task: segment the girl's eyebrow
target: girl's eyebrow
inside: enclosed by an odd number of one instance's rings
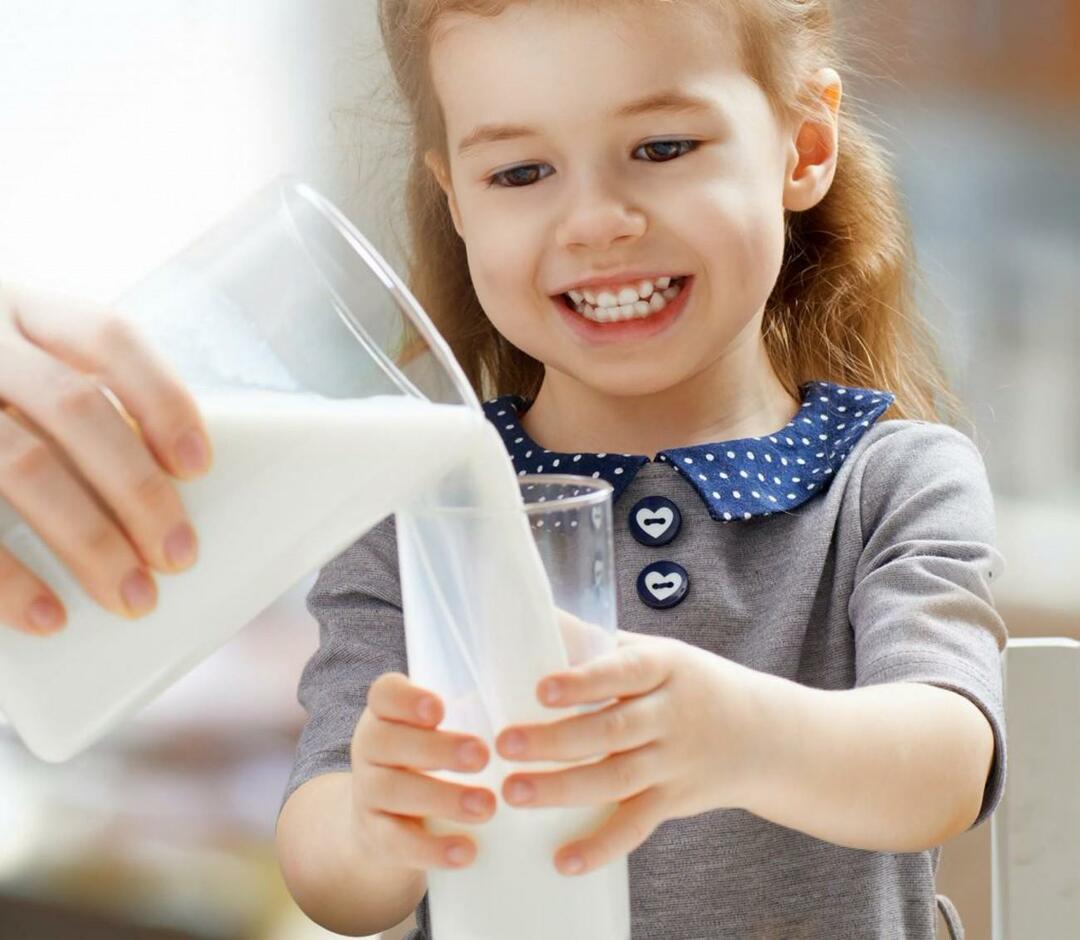
[[[715,103],[709,99],[674,89],[666,89],[624,104],[611,113],[613,118],[623,119],[657,111],[672,113],[709,112],[718,114]],[[470,150],[486,144],[516,139],[541,136],[540,131],[530,126],[510,124],[488,124],[478,126],[461,140],[458,147],[459,156]]]

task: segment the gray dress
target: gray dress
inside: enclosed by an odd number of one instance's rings
[[[774,435],[665,451],[654,460],[634,455],[555,454],[530,441],[516,419],[525,402],[510,396],[484,404],[521,472],[579,473],[608,479],[616,487],[614,535],[620,629],[678,638],[750,667],[821,689],[839,690],[897,681],[929,683],[964,695],[982,711],[993,729],[995,752],[976,826],[988,819],[1002,796],[1006,773],[1001,657],[1008,633],[992,602],[991,584],[1005,564],[996,547],[992,496],[980,452],[968,437],[946,425],[912,420],[878,420],[893,399],[890,393],[817,382],[802,386],[803,411]],[[933,938],[938,905],[956,937],[963,934],[954,907],[934,890],[940,848],[907,854],[844,848],[734,808],[664,822],[629,857],[633,940],[755,940],[759,938]],[[371,682],[384,671],[407,671],[393,518],[389,517],[322,569],[308,597],[308,608],[320,624],[320,645],[303,670],[297,697],[308,713],[282,804],[300,784],[321,773],[350,769],[349,745]],[[682,570],[689,588],[672,607],[670,581],[653,596],[639,575],[654,564],[660,572]],[[681,518],[673,539],[648,545],[669,517],[655,509],[674,504]],[[429,940],[431,932],[426,895],[410,940]]]

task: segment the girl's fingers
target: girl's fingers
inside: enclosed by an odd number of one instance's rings
[[[664,819],[662,795],[655,786],[623,801],[598,829],[587,838],[561,847],[555,854],[554,863],[557,870],[566,875],[581,875],[602,867],[620,856],[628,854],[646,841]],[[575,858],[579,860],[579,865],[572,864]]]
[[[400,672],[388,672],[379,676],[369,687],[367,705],[381,718],[405,723],[428,726],[436,725],[444,718],[441,697],[412,683],[406,675]]]
[[[539,702],[550,706],[558,707],[604,701],[614,697],[642,695],[655,689],[668,678],[669,670],[663,645],[643,642],[630,642],[618,647],[614,652],[597,657],[571,670],[553,674],[541,680],[536,689]]]
[[[385,720],[372,715],[367,720],[355,743],[355,755],[369,763],[387,767],[407,767],[425,770],[447,769],[462,772],[477,772],[487,765],[489,756],[483,741],[471,735],[414,727],[403,723]]]
[[[401,672],[389,672],[379,676],[369,687],[367,704],[355,729],[352,745],[354,761],[360,760],[383,766],[409,767],[426,770],[445,769],[474,772],[486,767],[489,757],[488,748],[481,739],[469,734],[436,730],[432,727],[437,721],[428,722],[421,718],[421,705],[425,699],[433,699],[437,706],[436,712],[441,720],[441,702],[435,694],[417,687]]]
[[[475,860],[476,844],[465,835],[435,836],[428,831],[420,817],[401,816],[380,812],[370,813],[368,829],[374,841],[393,863],[403,867],[409,867],[425,871],[432,868],[458,868],[467,867]]]
[[[535,807],[595,805],[628,798],[660,782],[663,777],[656,744],[650,744],[633,750],[610,755],[602,760],[554,772],[539,774],[514,774],[507,777],[502,785],[502,795],[510,805]]]
[[[0,548],[0,622],[10,626],[19,631],[34,635],[46,635],[61,629],[66,621],[65,611],[50,589],[37,576],[6,549]]]
[[[386,767],[371,767],[365,771],[361,790],[368,809],[400,815],[423,817],[431,816],[467,823],[482,823],[492,816],[496,807],[496,797],[490,790],[463,786],[405,769]]]
[[[505,758],[516,761],[579,760],[619,751],[632,750],[657,739],[659,733],[657,696],[647,695],[620,700],[602,709],[544,724],[508,727],[498,736],[495,743],[497,752]]]

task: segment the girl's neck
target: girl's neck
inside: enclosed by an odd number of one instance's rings
[[[712,367],[671,388],[644,396],[616,396],[588,386],[571,376],[548,369],[536,400],[522,418],[522,426],[533,440],[546,449],[561,452],[645,454],[651,458],[664,449],[768,435],[790,423],[802,404],[785,390],[762,351],[762,360],[741,369],[727,361],[722,368]]]

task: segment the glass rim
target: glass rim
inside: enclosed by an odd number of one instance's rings
[[[557,511],[575,511],[610,503],[614,488],[610,482],[601,479],[564,474],[527,474],[516,478],[520,489],[527,485],[560,485],[577,488],[586,491],[561,499],[529,500],[522,494],[524,502],[523,511],[528,516],[544,515]],[[409,514],[420,515],[436,514],[441,515],[494,516],[511,512],[518,513],[519,508],[486,508],[458,506],[421,505],[408,508]]]
[[[322,217],[362,259],[396,301],[399,308],[417,330],[449,377],[463,404],[479,413],[483,410],[476,394],[444,338],[408,288],[393,269],[389,266],[370,242],[337,207],[306,182],[292,174],[281,174],[274,181],[282,192],[305,201],[316,209]],[[401,374],[397,365],[379,348],[380,357],[409,385],[414,385]],[[356,317],[348,305],[339,299],[349,317]],[[432,400],[417,389],[425,400]]]

